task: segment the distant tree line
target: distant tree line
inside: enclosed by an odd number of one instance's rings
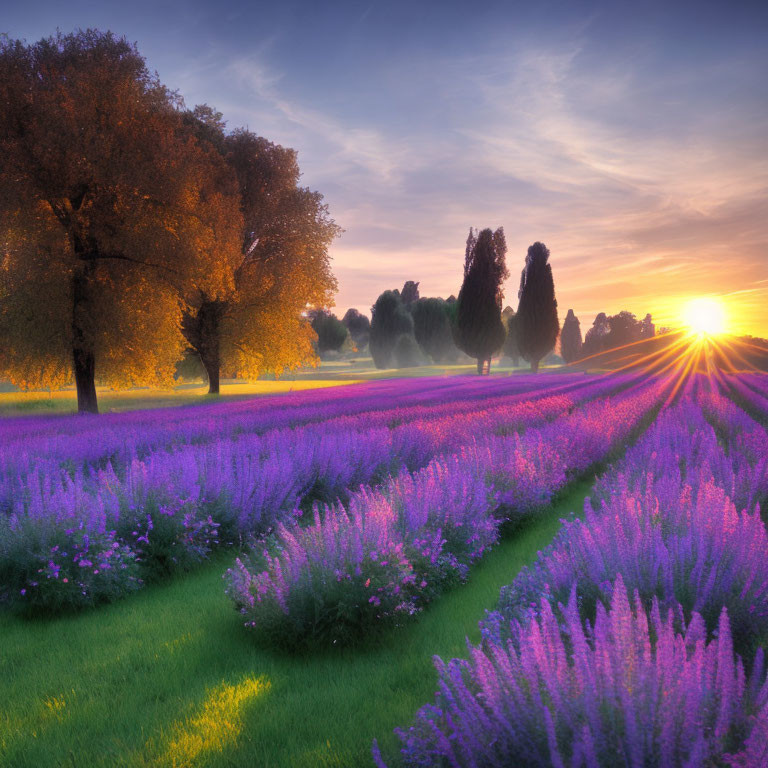
[[[506,264],[507,245],[503,229],[470,230],[465,246],[464,277],[458,299],[422,298],[419,294],[419,282],[407,281],[401,290],[388,290],[380,295],[373,307],[369,333],[370,351],[377,368],[404,367],[430,362],[443,363],[454,362],[463,355],[476,360],[478,373],[488,373],[492,356],[500,353],[517,366],[522,358],[535,373],[543,360],[552,358],[559,338],[559,360],[571,363],[606,350],[654,337],[655,329],[650,313],[639,321],[632,313],[623,311],[611,316],[600,313],[584,338],[576,315],[570,308],[560,330],[549,249],[541,242],[534,243],[527,251],[519,285],[517,312],[509,305],[502,310],[504,294],[501,286],[509,274]],[[349,310],[358,318],[357,310]]]
[[[150,72],[134,45],[109,33],[87,30],[28,43],[0,37],[0,339],[0,373],[22,388],[61,386],[75,380],[79,411],[97,412],[96,385],[173,384],[174,367],[186,349],[203,363],[212,393],[218,392],[220,372],[252,378],[266,371],[280,372],[315,360],[316,332],[306,314],[307,306],[328,306],[336,289],[327,250],[339,231],[319,193],[300,186],[296,153],[244,129],[227,132],[222,115],[206,105],[189,109]]]

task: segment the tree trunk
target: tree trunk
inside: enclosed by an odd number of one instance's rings
[[[72,296],[73,300],[72,309],[72,321],[73,365],[79,413],[98,413],[98,406],[95,382],[95,353],[83,327],[83,321],[87,314],[87,307],[89,300],[89,286],[90,278],[95,270],[95,262],[89,259],[82,269],[76,269],[72,279]]]
[[[92,351],[73,348],[73,363],[79,413],[98,413],[98,406],[95,382],[95,357]]]
[[[208,377],[209,387],[208,394],[215,395],[220,394],[220,367],[218,357],[215,361],[203,359],[203,363]]]
[[[491,366],[491,358],[478,358],[477,363],[477,370],[479,375],[489,375]],[[485,367],[487,363],[487,368]]]
[[[203,297],[199,307],[195,313],[189,312],[184,315],[182,322],[182,332],[190,345],[198,354],[207,374],[209,385],[209,394],[216,395],[220,394],[220,363],[221,323],[226,314],[228,307],[227,302],[223,300],[213,300]]]
[[[530,369],[532,373],[538,373],[540,360],[536,359],[537,360],[531,360],[530,365]]]

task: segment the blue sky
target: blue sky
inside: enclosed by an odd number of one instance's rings
[[[180,91],[189,105],[206,102],[223,111],[231,127],[244,126],[299,151],[304,183],[323,192],[344,234],[331,248],[339,284],[338,312],[354,305],[366,311],[381,291],[410,279],[421,281],[422,296],[458,293],[467,228],[504,225],[509,246],[507,302],[516,307],[517,281],[528,244],[540,239],[550,247],[562,319],[571,306],[587,327],[597,311],[653,312],[659,322],[677,322],[681,301],[700,294],[724,295],[734,331],[768,333],[768,3],[478,2],[282,2],[72,2],[3,3],[0,31],[30,40],[79,27],[110,29],[133,40],[166,84]]]

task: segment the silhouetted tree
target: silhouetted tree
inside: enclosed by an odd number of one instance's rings
[[[347,328],[352,339],[359,351],[369,344],[370,331],[370,321],[368,317],[364,315],[354,308],[349,308],[345,314],[342,321]]]
[[[216,300],[227,288],[230,261],[239,249],[240,216],[235,178],[215,150],[197,141],[183,117],[180,100],[158,81],[134,46],[124,39],[92,29],[30,43],[0,37],[0,237],[3,243],[0,318],[3,375],[22,387],[61,386],[74,378],[79,412],[97,412],[96,380],[119,387],[137,384],[172,384],[175,365],[185,346],[180,331],[180,300],[199,287]]]
[[[456,360],[458,352],[453,339],[450,311],[446,302],[439,298],[421,298],[411,306],[411,314],[413,319],[415,337],[422,350],[436,362],[448,362]]]
[[[319,352],[336,351],[340,350],[349,335],[347,327],[334,314],[322,309],[318,309],[308,313],[311,320],[311,325],[317,335],[317,347]]]
[[[642,322],[641,337],[642,339],[650,338],[654,338],[656,329],[652,319],[652,317],[650,313],[645,316]]]
[[[413,321],[407,310],[403,307],[399,292],[390,290],[381,294],[372,308],[372,315],[369,344],[372,357],[377,368],[385,368],[392,367],[394,350],[400,335],[413,335]]]
[[[505,324],[506,322],[506,337],[504,342],[503,351],[504,355],[510,359],[514,367],[519,366],[520,351],[518,343],[518,326],[516,313],[511,308],[507,308],[510,310],[506,315]]]
[[[418,282],[410,281],[406,281],[400,294],[401,302],[407,307],[418,301],[420,297],[419,295]]]
[[[582,350],[582,354],[586,357],[598,354],[607,348],[607,341],[610,330],[610,325],[606,313],[602,312],[596,316],[592,326],[588,331],[585,338]]]
[[[633,313],[626,311],[622,311],[617,314],[608,317],[609,333],[606,340],[607,348],[612,349],[630,344],[640,340],[642,335],[642,323],[637,319]]]
[[[553,350],[559,331],[559,324],[554,284],[551,267],[548,262],[550,253],[543,243],[537,242],[528,248],[525,265],[521,275],[517,321],[518,343],[522,357],[530,363],[532,373],[537,371],[541,360]]]
[[[567,316],[563,324],[560,337],[561,345],[561,356],[566,363],[572,363],[580,358],[583,344],[579,321],[572,309],[569,309]]]
[[[478,233],[470,229],[466,245],[463,283],[458,298],[456,340],[458,347],[471,357],[476,358],[478,373],[482,373],[487,361],[489,373],[491,356],[500,349],[504,341],[505,333],[501,318],[501,310],[503,295],[501,284],[508,275],[505,258],[507,248],[503,228],[499,228],[494,232],[490,229],[485,229]]]

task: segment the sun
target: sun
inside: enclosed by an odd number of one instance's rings
[[[717,335],[723,333],[725,329],[726,319],[725,307],[720,299],[712,297],[698,297],[690,300],[684,305],[682,315],[683,321],[692,333],[702,335]]]

